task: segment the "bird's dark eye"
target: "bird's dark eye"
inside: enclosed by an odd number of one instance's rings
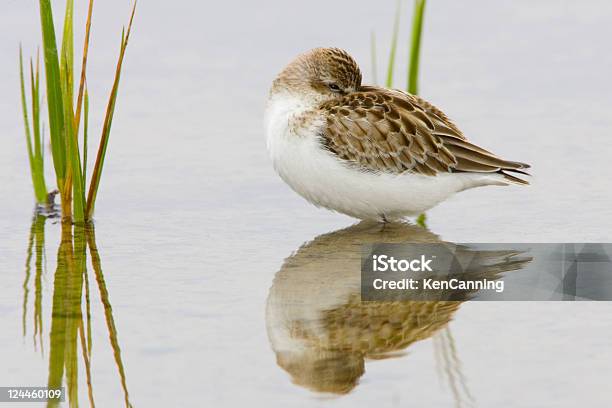
[[[335,83],[329,83],[328,85],[329,89],[333,92],[338,92],[338,93],[342,91],[340,87]]]

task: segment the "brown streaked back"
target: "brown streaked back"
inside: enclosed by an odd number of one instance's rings
[[[347,95],[340,99],[329,101],[321,105],[320,109],[327,121],[322,133],[323,141],[327,149],[342,159],[350,162],[366,170],[396,173],[410,172],[430,176],[451,172],[501,173],[505,175],[510,182],[528,184],[525,180],[505,174],[506,171],[527,174],[523,170],[529,168],[528,164],[501,159],[492,153],[469,142],[457,127],[442,111],[423,99],[400,91],[368,86],[363,86],[356,92]]]

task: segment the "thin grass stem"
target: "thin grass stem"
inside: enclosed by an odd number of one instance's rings
[[[40,117],[40,93],[39,82],[40,72],[39,57],[37,52],[36,68],[34,70],[32,60],[30,60],[31,93],[32,115],[32,124],[34,147],[34,165],[36,181],[36,193],[37,201],[41,204],[45,202],[47,195],[47,191],[44,173],[44,153]]]
[[[410,61],[408,73],[408,84],[407,89],[410,94],[418,94],[418,80],[422,32],[424,11],[425,10],[426,0],[415,0],[415,4],[413,17],[412,32],[410,51]]]
[[[61,86],[60,73],[60,69],[55,31],[52,10],[50,0],[39,0],[42,35],[43,39],[43,52],[45,64],[45,74],[47,89],[47,101],[49,120],[49,126],[53,159],[58,188],[62,189],[64,185],[64,181],[66,170],[66,159],[65,144],[62,136],[64,132],[64,107]],[[66,210],[66,206],[63,202],[62,207]]]
[[[401,5],[401,0],[397,0],[396,9],[393,27],[391,43],[387,73],[386,84],[385,84],[387,88],[391,88],[393,85],[393,80],[395,64],[396,53],[397,47],[397,43],[399,28]]]
[[[23,69],[23,60],[22,49],[20,45],[19,56],[20,85],[22,112],[23,116],[26,140],[26,144],[32,181],[35,192],[36,200],[39,201],[39,196],[37,190],[37,181],[35,176],[34,157],[32,146],[30,125],[29,124],[29,114],[28,114]]]
[[[131,14],[127,30],[122,33],[120,52],[115,73],[115,78],[107,106],[102,133],[96,159],[93,170],[88,195],[86,207],[86,212],[85,216],[87,220],[91,220],[92,218],[103,166],[107,148],[115,107],[119,86],[123,61],[128,43],[134,16],[136,9],[136,3],[135,1]]]
[[[420,52],[424,14],[426,2],[426,0],[415,0],[415,5],[413,14],[412,33],[410,48],[410,59],[408,71],[407,88],[408,93],[417,95],[419,91],[419,85],[418,81],[419,77]],[[425,213],[421,213],[415,222],[423,228],[427,228],[427,218]]]
[[[66,93],[64,98],[65,104],[65,116],[68,120],[65,121],[65,127],[67,146],[67,153],[69,159],[68,164],[68,170],[66,178],[66,183],[64,187],[65,193],[65,197],[69,197],[69,194],[72,193],[73,206],[73,220],[77,223],[81,223],[85,221],[84,213],[85,209],[85,194],[83,188],[82,169],[79,149],[77,135],[74,130],[72,118],[73,114],[72,98]]]
[[[74,128],[77,135],[78,135],[80,122],[81,110],[85,88],[86,82],[86,71],[88,56],[89,45],[93,5],[93,0],[90,0],[89,3],[86,24],[85,37],[84,41],[82,61],[78,95],[77,98],[76,110],[74,122]],[[85,152],[83,156],[87,156]]]
[[[44,167],[41,148],[40,131],[38,92],[38,71],[35,78],[33,64],[30,60],[30,81],[32,109],[32,123],[33,129],[30,128],[29,117],[25,87],[23,64],[23,54],[20,46],[19,56],[20,84],[21,101],[29,166],[36,202],[42,205],[46,200],[46,185],[44,177]]]
[[[83,191],[86,191],[87,170],[88,156],[88,133],[89,111],[89,97],[87,88],[85,85],[84,100],[84,116],[83,139],[83,178],[82,176],[83,184]]]

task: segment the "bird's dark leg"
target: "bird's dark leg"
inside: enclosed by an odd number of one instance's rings
[[[380,214],[380,218],[382,222],[380,225],[381,225],[380,231],[381,233],[385,231],[386,227],[390,224],[390,222],[387,218],[385,214]]]

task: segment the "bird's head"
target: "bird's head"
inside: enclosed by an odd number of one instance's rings
[[[339,98],[360,88],[362,77],[359,67],[355,61],[346,51],[336,48],[315,48],[300,55],[284,68],[274,81],[271,91],[271,95],[278,93],[288,93],[314,103],[320,103]]]

